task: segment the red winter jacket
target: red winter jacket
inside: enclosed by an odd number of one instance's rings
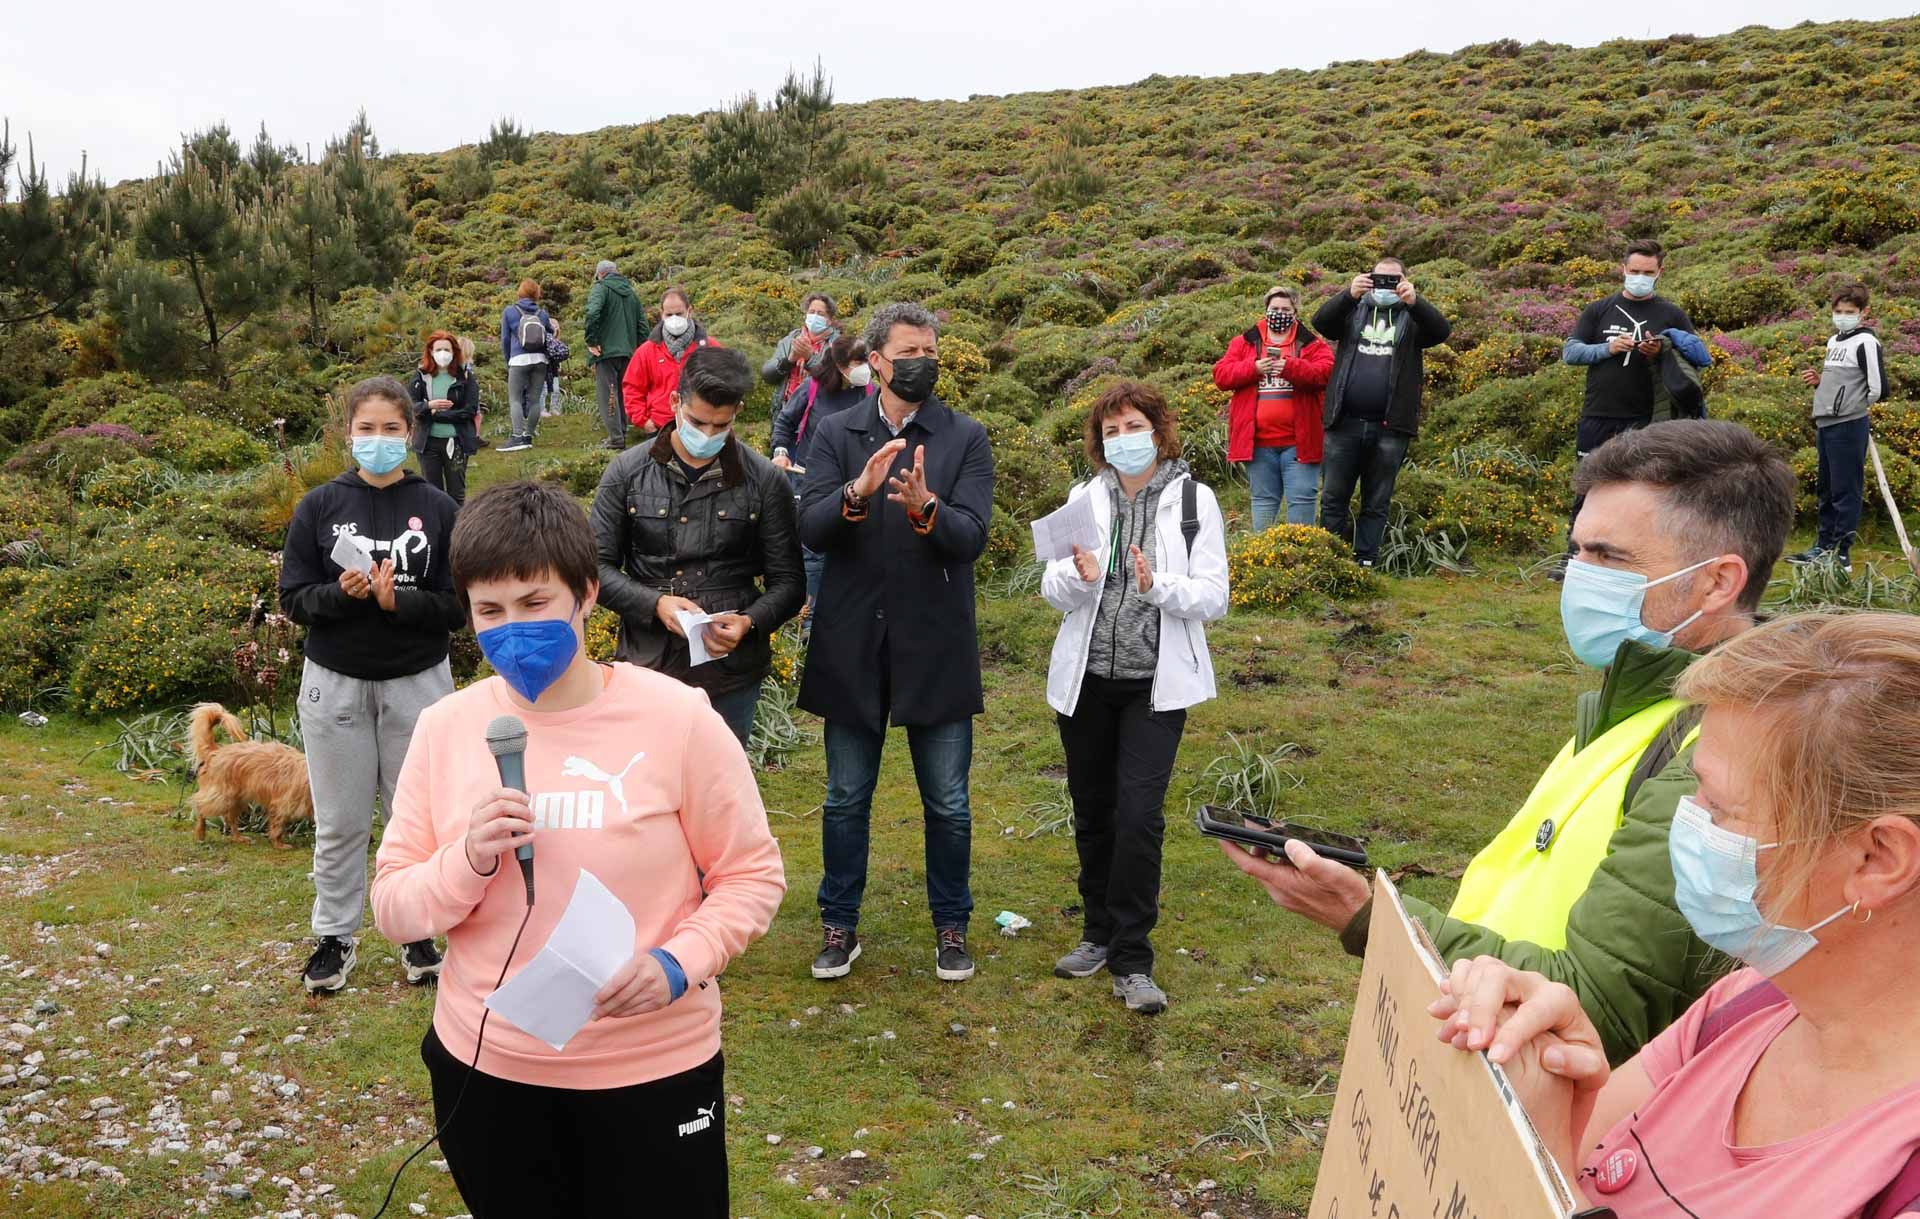
[[[1285,361],[1282,375],[1293,385],[1294,426],[1296,461],[1318,463],[1322,458],[1323,434],[1323,389],[1329,380],[1334,363],[1334,349],[1297,321],[1295,325],[1296,354]],[[1256,326],[1234,339],[1213,370],[1215,386],[1233,394],[1229,407],[1229,461],[1242,462],[1253,460],[1259,374],[1255,364],[1271,340],[1264,318]]]
[[[622,396],[627,416],[634,426],[644,426],[650,421],[657,429],[672,421],[674,414],[670,399],[677,390],[685,359],[698,347],[719,347],[696,322],[695,336],[676,360],[669,352],[661,330],[657,325],[646,341],[636,349],[629,361],[622,383]]]

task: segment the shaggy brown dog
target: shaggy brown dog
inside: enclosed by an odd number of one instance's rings
[[[305,757],[300,751],[279,742],[250,740],[243,726],[219,703],[196,705],[189,721],[188,744],[195,762],[199,789],[192,797],[196,840],[204,841],[208,819],[220,819],[228,837],[244,842],[248,838],[236,832],[238,819],[251,803],[261,806],[267,815],[269,841],[276,849],[292,849],[281,837],[286,826],[297,820],[312,821],[314,812]],[[225,729],[232,741],[219,745],[213,736],[216,723]]]

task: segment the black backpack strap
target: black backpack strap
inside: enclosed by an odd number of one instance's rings
[[[1701,721],[1704,709],[1697,705],[1688,705],[1679,711],[1642,754],[1629,778],[1622,804],[1622,811],[1630,809],[1642,785],[1665,770],[1683,748],[1686,737]]]
[[[1190,560],[1194,542],[1200,528],[1197,510],[1197,484],[1190,475],[1182,484],[1182,509],[1181,532],[1185,542],[1187,556]]]

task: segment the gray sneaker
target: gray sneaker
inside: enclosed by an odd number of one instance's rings
[[[1082,979],[1093,975],[1107,967],[1108,948],[1083,939],[1076,948],[1056,962],[1054,973],[1056,977]]]
[[[1155,985],[1149,974],[1134,973],[1114,978],[1113,994],[1124,1001],[1128,1010],[1145,1014],[1156,1014],[1164,1011],[1167,1005],[1167,995]]]

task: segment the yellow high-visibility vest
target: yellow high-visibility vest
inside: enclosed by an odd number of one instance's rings
[[[1568,911],[1586,890],[1623,818],[1623,800],[1630,779],[1642,755],[1686,704],[1672,698],[1655,703],[1618,724],[1578,751],[1570,739],[1508,825],[1477,855],[1466,870],[1449,917],[1487,927],[1506,939],[1529,941],[1552,950],[1565,949]],[[1697,726],[1685,739],[1689,744],[1698,733]]]

